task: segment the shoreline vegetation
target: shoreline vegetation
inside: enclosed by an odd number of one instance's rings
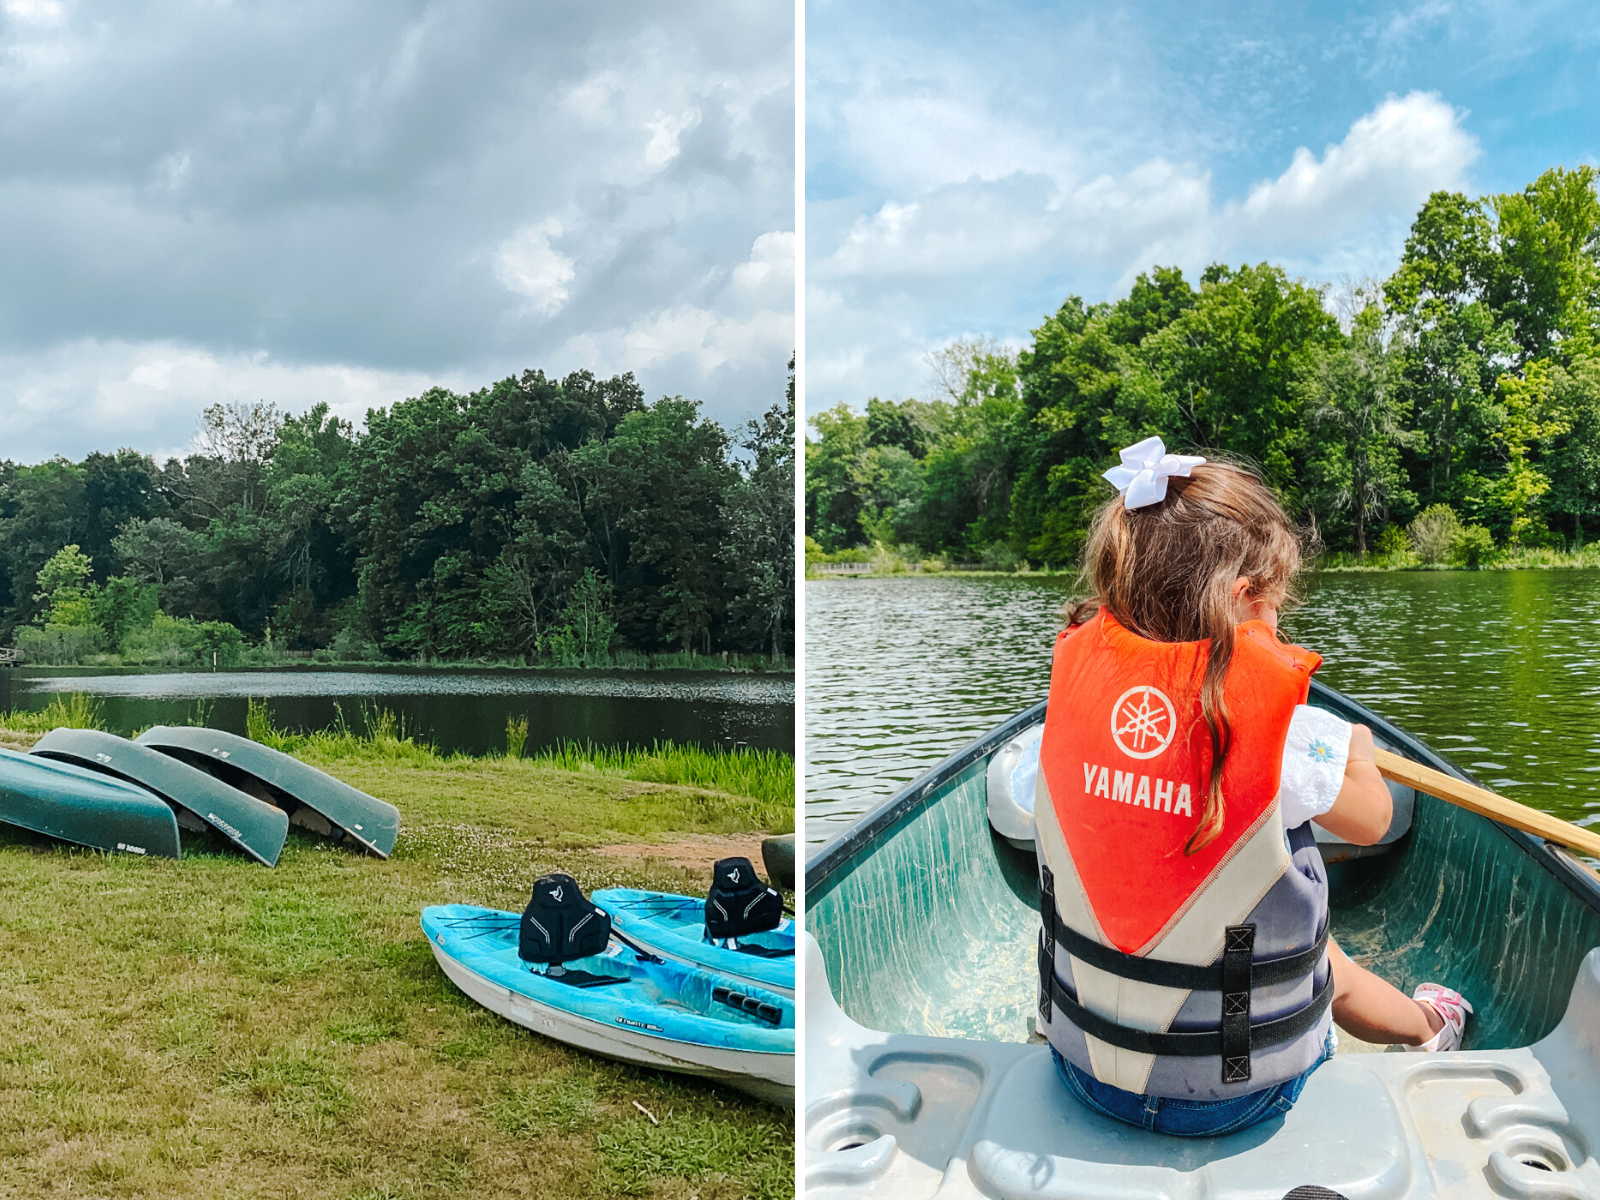
[[[793,661],[795,406],[792,372],[785,400],[735,429],[704,417],[696,400],[667,396],[648,404],[631,373],[601,380],[581,371],[559,380],[534,369],[464,395],[438,388],[368,413],[360,430],[318,405],[297,417],[266,403],[214,405],[203,411],[193,452],[162,464],[132,450],[25,465],[0,460],[0,647],[15,647],[30,663],[121,663],[217,669],[303,657],[322,662],[517,662],[558,667],[664,667],[766,656],[774,666]]]
[[[246,734],[251,740],[311,762],[374,762],[420,769],[517,773],[551,771],[598,775],[642,783],[694,788],[757,802],[746,815],[770,833],[794,832],[794,759],[789,753],[746,747],[714,751],[664,740],[647,749],[624,749],[570,741],[525,755],[528,726],[525,718],[511,717],[506,724],[506,751],[479,757],[459,751],[448,754],[406,732],[404,719],[385,709],[361,710],[361,733],[342,720],[329,728],[302,734],[274,727],[265,701],[248,701]],[[55,697],[43,710],[0,712],[0,748],[26,749],[53,728],[105,729],[100,701],[82,692]]]
[[[1414,571],[1600,569],[1600,541],[1569,551],[1546,546],[1505,548],[1482,556],[1470,563],[1464,555],[1453,556],[1451,560],[1427,562],[1410,547],[1385,553],[1324,552],[1307,564],[1306,573],[1370,573]],[[879,547],[876,551],[855,550],[834,554],[807,554],[804,578],[809,582],[825,579],[877,579],[893,577],[1030,578],[1076,577],[1081,569],[1075,564],[1058,567],[1047,564],[1036,566],[1018,558],[1012,566],[986,565],[982,563],[951,563],[943,559],[919,557],[915,547],[903,547],[897,551]]]
[[[1271,264],[1212,264],[1193,280],[1176,268],[1151,265],[1119,300],[1095,303],[1071,295],[1026,336],[956,340],[927,354],[930,390],[917,397],[843,401],[810,417],[804,451],[808,578],[825,556],[969,564],[1009,574],[1025,563],[1060,569],[1080,560],[1093,516],[1112,494],[1102,475],[1126,447],[1158,434],[1170,451],[1230,459],[1257,469],[1325,554],[1318,569],[1404,569],[1409,566],[1530,567],[1592,565],[1600,504],[1600,169],[1588,164],[1546,171],[1520,191],[1479,196],[1436,191],[1419,207],[1395,271],[1387,278],[1317,284]]]
[[[300,736],[274,729],[260,703],[251,709],[249,733],[401,808],[402,832],[389,861],[361,857],[293,828],[276,869],[247,863],[212,834],[185,834],[182,860],[152,860],[88,851],[0,825],[9,915],[0,950],[0,1090],[11,1153],[0,1157],[0,1189],[21,1194],[209,1196],[257,1193],[270,1173],[273,1194],[364,1200],[420,1195],[455,1197],[696,1195],[706,1200],[792,1197],[795,1152],[792,1114],[696,1080],[615,1063],[540,1037],[481,1009],[443,977],[417,924],[423,905],[461,901],[520,912],[534,877],[555,868],[572,873],[586,891],[614,885],[703,894],[713,858],[758,846],[761,835],[793,829],[793,759],[773,754],[710,755],[677,746],[634,755],[577,746],[524,758],[513,721],[505,756],[441,755],[380,714],[365,737],[338,728]],[[0,726],[30,741],[55,724],[96,722],[96,702],[78,694],[45,713],[0,715]]]
[[[216,665],[189,662],[178,664],[157,660],[139,660],[111,653],[91,653],[65,661],[55,661],[55,654],[33,659],[22,657],[15,665],[32,671],[75,670],[88,666],[109,671],[163,669],[176,672],[210,672],[216,670],[279,670],[364,669],[402,673],[418,671],[485,670],[541,671],[592,674],[639,672],[706,671],[748,674],[793,675],[796,667],[791,656],[724,652],[708,654],[673,652],[657,654],[618,652],[605,664],[574,665],[530,660],[523,657],[502,658],[444,659],[418,658],[399,660],[382,658],[338,657],[328,650],[270,652],[258,647],[246,647],[244,652]]]

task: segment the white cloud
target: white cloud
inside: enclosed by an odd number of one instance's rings
[[[1435,189],[1464,189],[1480,145],[1462,126],[1463,115],[1434,93],[1389,98],[1353,122],[1344,137],[1318,155],[1299,147],[1279,174],[1250,188],[1242,198],[1218,203],[1210,170],[1155,154],[1122,170],[1077,173],[1069,164],[1087,161],[1065,147],[1058,154],[1026,147],[1012,173],[1001,173],[996,159],[985,160],[985,172],[919,189],[908,181],[864,213],[849,199],[810,205],[807,316],[808,384],[814,407],[867,396],[915,394],[925,384],[924,350],[964,331],[1014,337],[1074,291],[1094,300],[1125,294],[1137,274],[1158,265],[1179,265],[1192,279],[1208,262],[1272,261],[1312,278],[1389,273],[1419,204]],[[999,143],[1022,145],[1007,135],[1002,117]],[[943,169],[916,178],[954,174]]]
[[[568,286],[576,278],[574,260],[552,247],[551,238],[561,235],[563,228],[559,220],[549,218],[534,225],[526,226],[501,246],[496,261],[496,271],[502,283],[510,290],[531,300],[535,309],[546,316],[554,314],[565,305],[569,298]]]
[[[698,108],[691,108],[681,114],[671,115],[658,111],[653,118],[645,123],[645,127],[652,134],[644,150],[644,160],[650,168],[660,170],[680,154],[680,139],[682,134],[695,128],[700,124],[702,115]]]
[[[1252,187],[1247,199],[1229,213],[1241,236],[1287,246],[1304,246],[1326,241],[1330,233],[1363,225],[1374,218],[1402,212],[1408,219],[1432,190],[1464,188],[1467,168],[1480,156],[1478,141],[1460,126],[1462,116],[1436,94],[1419,92],[1387,101],[1357,120],[1341,143],[1327,147],[1320,161],[1305,147],[1296,149],[1291,164],[1277,179]]]
[[[793,225],[793,12],[720,0],[701,6],[524,4],[509,0],[436,0],[410,8],[368,0],[284,10],[222,3],[175,7],[160,0],[72,0],[55,11],[56,0],[0,0],[14,15],[0,15],[0,279],[0,456],[35,458],[85,445],[88,434],[59,421],[21,424],[21,379],[51,412],[94,411],[100,440],[126,437],[138,448],[181,446],[193,421],[189,400],[249,399],[264,386],[252,364],[274,364],[286,392],[268,397],[303,408],[284,380],[300,380],[308,399],[363,391],[349,379],[379,380],[373,399],[388,404],[435,382],[472,388],[532,366],[558,376],[580,365],[566,349],[585,335],[609,348],[590,362],[605,373],[634,371],[648,395],[677,391],[704,401],[708,414],[731,423],[750,416],[784,388],[788,343],[757,367],[719,331],[763,329],[774,311],[792,323],[793,293],[780,297],[781,252],[760,238]],[[624,357],[632,345],[662,356],[648,331],[681,331],[692,343],[650,367]],[[154,406],[183,425],[177,439],[119,403]],[[185,400],[166,404],[161,379]],[[75,363],[60,347],[91,348]],[[198,370],[205,388],[180,383]],[[192,352],[210,365],[183,367]]]
[[[733,283],[744,292],[764,294],[781,302],[785,295],[792,297],[795,280],[795,259],[796,237],[794,231],[773,231],[761,235],[755,239],[748,259],[735,268],[732,275]]]
[[[42,352],[0,355],[0,409],[8,413],[0,437],[0,458],[33,463],[56,453],[76,459],[90,452],[132,446],[160,458],[187,453],[200,410],[215,402],[267,400],[295,413],[325,401],[333,412],[360,427],[369,408],[387,406],[439,384],[464,389],[483,385],[485,378],[370,369],[338,364],[293,364],[276,361],[264,353],[229,355],[169,342],[82,341],[59,344]]]

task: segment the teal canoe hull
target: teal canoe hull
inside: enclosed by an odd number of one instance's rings
[[[933,1196],[955,1200],[1089,1200],[1100,1197],[1265,1200],[1311,1182],[1345,1195],[1401,1200],[1600,1195],[1600,948],[1600,877],[1569,852],[1429,796],[1416,795],[1409,829],[1380,852],[1352,858],[1346,846],[1322,845],[1329,880],[1331,932],[1346,953],[1407,993],[1428,979],[1459,989],[1475,1006],[1461,1051],[1445,1054],[1382,1053],[1342,1033],[1337,1055],[1317,1069],[1289,1113],[1226,1136],[1177,1138],[1113,1121],[1073,1098],[1037,1033],[1039,900],[1036,859],[989,825],[989,760],[1045,716],[1042,703],[1001,726],[903,789],[818,853],[806,867],[807,983],[807,1111],[803,1119],[807,1200]],[[1450,761],[1348,698],[1314,683],[1310,703],[1371,728],[1379,745],[1451,776],[1466,778]]]
[[[398,809],[292,757],[237,735],[205,728],[156,726],[140,735],[136,742],[178,759],[212,775],[231,786],[287,810],[290,822],[338,840],[351,842],[383,858],[390,855],[400,830]]]
[[[69,763],[140,786],[183,810],[179,816],[180,826],[189,813],[195,823],[215,830],[239,849],[265,866],[274,866],[286,840],[289,816],[280,808],[254,798],[173,757],[127,739],[97,730],[59,728],[45,735],[29,752],[33,755]]]
[[[181,855],[179,828],[173,811],[161,798],[143,788],[80,767],[0,749],[0,821],[54,838],[109,852],[177,858]]]
[[[519,914],[455,904],[425,908],[420,921],[443,971],[464,993],[490,1010],[547,1037],[619,1060],[708,1077],[779,1104],[793,1105],[796,1030],[794,998],[736,983],[724,977],[651,956],[614,939],[601,954],[567,962],[565,970],[614,981],[597,986],[575,986],[531,967],[518,957]]]
[[[741,950],[715,945],[705,939],[704,912],[705,900],[676,894],[615,887],[594,892],[591,899],[611,917],[614,929],[631,941],[660,956],[722,974],[791,996],[795,993],[795,961],[796,929],[794,921],[784,918],[776,929],[738,939]]]

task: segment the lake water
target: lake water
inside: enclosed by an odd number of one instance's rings
[[[0,677],[0,708],[43,709],[57,693],[85,692],[98,699],[108,729],[125,735],[153,724],[195,722],[243,734],[249,698],[264,699],[277,726],[305,732],[333,725],[340,716],[358,732],[365,729],[365,713],[389,709],[401,718],[407,733],[431,742],[447,753],[458,750],[476,754],[505,749],[505,725],[511,716],[529,721],[528,751],[570,740],[608,746],[647,747],[659,739],[723,750],[739,745],[794,752],[795,690],[792,677],[705,672],[597,672],[387,669],[234,671],[174,673],[135,671],[71,674],[18,667],[8,700]]]
[[[1284,620],[1285,635],[1325,656],[1318,677],[1419,737],[1497,791],[1582,825],[1600,821],[1600,571],[1404,572],[1313,576],[1306,582],[1307,605]],[[1008,579],[947,577],[825,581],[806,583],[806,842],[812,852],[919,773],[1047,694],[1050,651],[1063,602],[1075,591],[1072,577]]]

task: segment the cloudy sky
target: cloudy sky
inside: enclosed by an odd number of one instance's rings
[[[1135,276],[1155,264],[1178,264],[1192,278],[1209,263],[1271,261],[1315,281],[1389,274],[1418,205],[1436,188],[1481,192],[1519,189],[1551,165],[1600,161],[1600,8],[1581,2],[1268,3],[1213,0],[1129,4],[812,0],[806,11],[807,409],[928,392],[924,352],[957,336],[991,335],[1018,344],[1071,292],[1095,302],[1124,295]]]
[[[0,0],[0,457],[25,462],[127,445],[158,454],[186,448],[205,403],[267,398],[295,411],[323,399],[351,418],[439,383],[468,390],[532,366],[554,373],[634,371],[650,396],[681,392],[723,421],[741,421],[781,399],[794,326],[794,20],[789,4],[742,0],[647,3],[379,0],[235,3],[222,0]]]

